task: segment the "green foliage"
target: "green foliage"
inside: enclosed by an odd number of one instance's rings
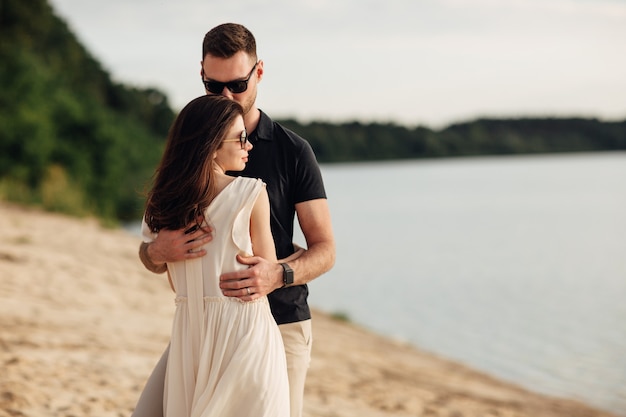
[[[80,216],[87,214],[84,210],[85,206],[85,196],[81,188],[69,178],[64,168],[58,165],[51,165],[48,169],[44,178],[40,185],[40,189],[38,194],[41,198],[41,205],[47,210],[67,213]]]
[[[626,150],[626,121],[616,122],[602,122],[595,119],[569,118],[528,118],[524,119],[482,119],[452,125],[437,132],[422,126],[410,128],[388,123],[376,123],[364,124],[357,122],[337,124],[313,122],[304,125],[290,118],[280,122],[299,134],[310,142],[320,162],[336,162],[409,158],[449,157],[479,155],[527,154],[532,153]]]
[[[342,311],[335,311],[330,314],[331,318],[337,321],[346,322],[346,323],[351,322],[349,315],[346,312]]]
[[[89,214],[112,220],[137,219],[143,208],[143,190],[159,160],[167,132],[174,115],[164,94],[154,89],[139,89],[113,83],[109,75],[75,38],[63,21],[56,16],[46,0],[0,0],[0,81],[3,87],[0,96],[0,197],[22,203],[39,205],[47,209],[79,215]]]

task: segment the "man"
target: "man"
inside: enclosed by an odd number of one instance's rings
[[[271,225],[278,258],[283,259],[295,252],[293,241],[293,221],[296,214],[308,247],[300,257],[288,263],[271,263],[259,257],[238,258],[239,262],[250,266],[247,270],[224,274],[221,278],[222,294],[248,301],[267,295],[275,319],[281,331],[286,351],[290,390],[291,417],[301,416],[305,380],[311,353],[311,314],[307,303],[308,291],[306,284],[332,268],[335,260],[335,246],[329,210],[320,170],[310,145],[300,137],[276,123],[256,107],[257,86],[264,76],[264,62],[257,57],[255,37],[244,26],[230,23],[217,26],[207,33],[204,39],[201,75],[207,94],[221,94],[241,104],[245,110],[244,122],[253,146],[248,164],[243,172],[234,174],[262,179],[267,185],[271,208]],[[166,272],[166,263],[204,256],[207,252],[201,247],[211,240],[211,234],[200,229],[191,232],[183,230],[162,230],[155,241],[140,245],[140,257],[145,266],[153,272]],[[146,385],[133,416],[162,416],[158,401],[162,396],[167,349]]]

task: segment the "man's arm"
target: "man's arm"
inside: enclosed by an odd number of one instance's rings
[[[307,250],[303,252],[301,256],[294,260],[290,260],[289,264],[294,271],[294,285],[304,285],[331,269],[335,261],[335,245],[329,209],[326,199],[317,199],[296,204],[296,210],[300,226],[307,242]],[[267,294],[283,286],[283,270],[279,263],[270,262],[257,256],[246,258],[237,256],[240,263],[252,266],[245,270],[226,273],[221,276],[220,286],[224,295],[236,297],[246,301],[254,299]],[[253,295],[249,296],[246,289],[248,287],[252,288]]]
[[[328,204],[326,199],[317,199],[296,204],[296,210],[300,226],[307,243],[307,250],[297,259],[289,262],[289,266],[294,270],[294,285],[302,285],[307,283],[327,272],[334,266],[336,254],[335,244]],[[282,266],[280,271],[280,282],[282,287]]]
[[[139,257],[144,266],[151,272],[159,274],[163,273],[167,271],[167,267],[166,263],[162,263],[158,264],[153,262],[148,252],[150,247],[150,243],[146,242],[141,242],[139,249]]]
[[[188,233],[184,232],[190,228],[175,230],[170,230],[164,229],[159,232],[155,240],[149,243],[142,242],[139,249],[139,255],[140,259],[146,268],[155,273],[164,273],[167,269],[166,262],[174,262],[201,257],[206,254],[206,250],[199,248],[212,240],[211,230],[208,226]]]

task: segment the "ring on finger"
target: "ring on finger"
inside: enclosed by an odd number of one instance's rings
[[[247,293],[249,296],[250,294],[251,296],[250,287],[246,287]]]

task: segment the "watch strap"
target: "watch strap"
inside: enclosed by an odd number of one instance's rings
[[[294,273],[292,268],[286,263],[280,263],[283,269],[283,288],[294,283]]]

